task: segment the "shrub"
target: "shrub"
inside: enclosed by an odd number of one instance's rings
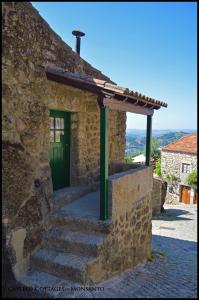
[[[132,160],[131,156],[125,156],[124,158],[124,162],[128,163],[132,163],[133,160]]]
[[[166,178],[169,182],[169,183],[173,184],[175,182],[179,181],[179,178],[171,174],[172,175],[167,175]]]
[[[189,185],[196,187],[197,185],[197,172],[196,171],[192,171],[188,176],[186,180]]]
[[[159,158],[156,163],[155,166],[155,170],[154,170],[156,174],[160,177],[161,177],[161,159]]]
[[[152,137],[151,140],[151,154],[150,154],[153,159],[157,159],[160,158],[161,154],[161,151],[159,150],[160,144],[158,139],[154,137]],[[145,154],[146,152],[146,147],[145,145],[144,152]]]

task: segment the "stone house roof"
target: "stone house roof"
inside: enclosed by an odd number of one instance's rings
[[[126,102],[142,106],[147,108],[154,109],[158,109],[162,106],[163,107],[167,107],[167,103],[162,101],[151,98],[134,91],[130,90],[127,88],[121,87],[106,80],[99,79],[85,74],[81,74],[77,72],[72,73],[58,67],[47,67],[46,70],[47,78],[53,80],[74,86],[91,91],[98,93],[98,92],[103,91],[107,93],[111,93],[110,95],[124,103]]]
[[[170,151],[175,152],[186,153],[197,154],[197,134],[195,133],[184,136],[175,142],[171,143],[167,145],[162,148],[162,151]]]

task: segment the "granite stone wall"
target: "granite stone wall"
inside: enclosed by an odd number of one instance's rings
[[[49,109],[70,111],[72,115],[71,120],[71,185],[84,184],[92,184],[99,179],[99,110],[95,95],[48,81],[45,72],[45,67],[50,66],[61,67],[68,71],[82,73],[110,81],[110,79],[94,68],[76,54],[50,27],[41,17],[29,2],[4,2],[2,6],[3,28],[2,33],[3,49],[2,58],[3,80],[2,89],[2,135],[3,189],[2,193],[3,199],[3,222],[6,229],[6,243],[15,272],[20,274],[25,268],[30,254],[41,242],[45,219],[49,211],[49,198],[52,194],[52,184],[49,160],[50,135],[49,128]],[[109,159],[123,159],[125,144],[125,126],[126,117],[125,113],[111,111],[109,115]]]
[[[152,211],[154,216],[157,213],[163,212],[164,210],[163,206],[166,200],[167,190],[167,182],[165,181],[160,178],[153,178],[153,187],[151,196],[152,204]]]
[[[186,178],[188,174],[184,173],[182,173],[182,163],[190,164],[191,168],[190,166],[191,171],[197,169],[197,155],[194,154],[182,153],[173,152],[165,150],[161,152],[161,172],[163,177],[166,177],[166,175],[173,175],[180,179],[182,183],[186,183]]]
[[[165,203],[168,204],[178,205],[180,203],[179,194],[180,193],[176,194],[178,193],[171,193],[168,191],[166,195]]]
[[[182,170],[182,165],[183,163],[191,165],[190,166],[190,172],[194,170],[196,171],[197,169],[197,155],[194,154],[174,152],[170,151],[165,151],[165,150],[161,152],[161,171],[163,178],[167,179],[166,178],[167,175],[173,175],[178,178],[177,182],[175,183],[173,192],[171,192],[169,187],[168,187],[166,196],[165,203],[174,204],[179,204],[180,191],[179,190],[181,183],[183,186],[183,184],[187,185],[187,181],[188,173],[183,173]]]
[[[152,225],[151,221],[152,215],[151,194],[152,188],[152,171],[151,167],[137,167],[139,168],[129,170],[125,172],[116,174],[109,177],[109,200],[110,204],[109,211],[111,217],[112,225],[111,230],[105,241],[101,255],[101,262],[105,271],[107,278],[146,261],[150,257],[151,251],[151,245]]]
[[[152,196],[152,208],[153,214],[159,213],[161,209],[161,201],[162,187],[162,183],[161,181],[154,178],[153,179],[153,188],[151,198]]]

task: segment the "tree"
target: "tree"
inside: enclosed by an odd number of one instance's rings
[[[160,158],[156,161],[155,168],[154,172],[155,170],[155,174],[157,174],[160,178],[161,176],[161,159]]]
[[[192,171],[188,176],[186,180],[188,184],[194,187],[198,186],[197,185],[197,172],[196,171]]]
[[[161,158],[160,157],[161,153],[159,149],[158,149],[160,146],[159,140],[157,138],[153,137],[152,136],[151,143],[151,157],[155,159]]]
[[[159,150],[160,144],[158,139],[154,137],[152,137],[151,140],[151,157],[156,160],[159,158],[160,158],[161,154],[161,151]],[[145,147],[145,154],[146,152],[146,145]]]

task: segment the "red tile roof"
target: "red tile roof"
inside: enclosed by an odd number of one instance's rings
[[[190,134],[185,136],[181,138],[175,142],[169,144],[163,147],[162,150],[171,151],[176,152],[189,153],[197,154],[197,135],[195,132],[194,134]]]

